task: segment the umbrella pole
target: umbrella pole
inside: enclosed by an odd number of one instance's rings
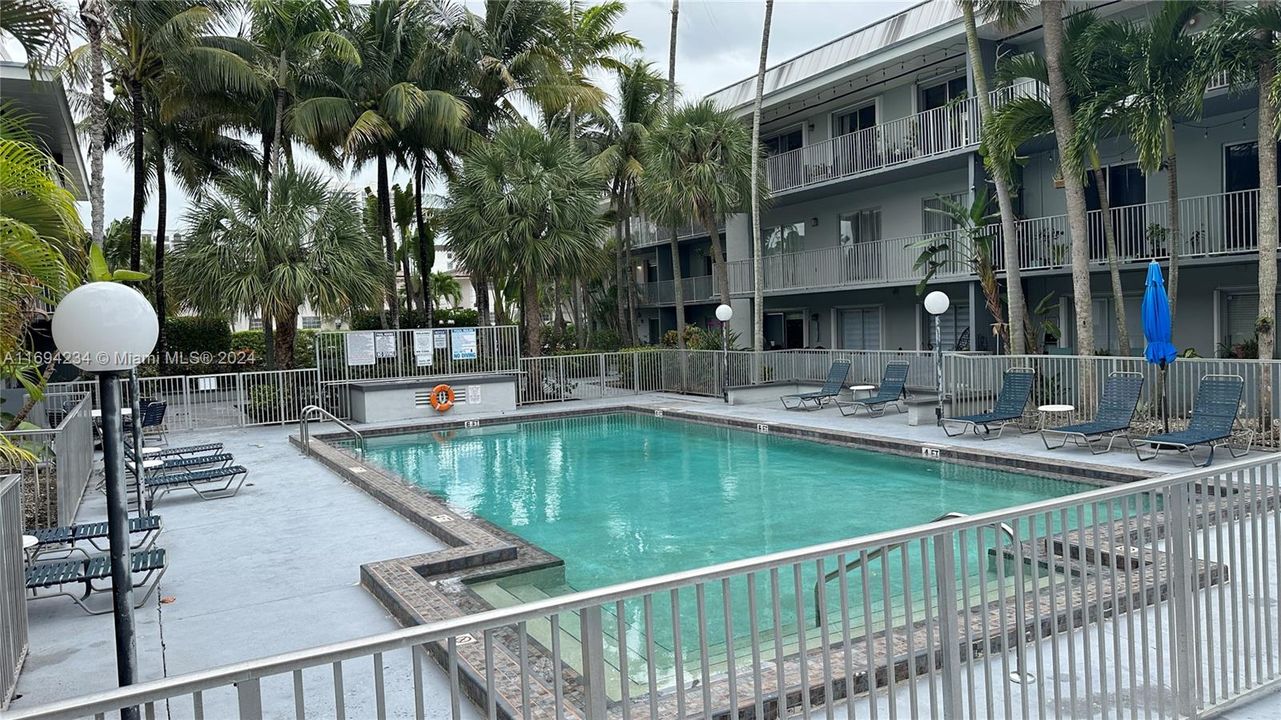
[[[1162,431],[1169,434],[1169,418],[1168,405],[1167,382],[1167,364],[1162,362],[1160,375],[1161,387],[1161,411],[1164,430]]]

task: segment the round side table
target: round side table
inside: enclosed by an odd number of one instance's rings
[[[849,385],[852,400],[857,400],[864,399],[871,396],[876,389],[876,385],[864,384]]]
[[[1070,419],[1070,415],[1076,411],[1075,406],[1068,404],[1049,404],[1039,406],[1037,409],[1040,415],[1040,429],[1047,429],[1047,420],[1053,416],[1062,416],[1063,420]]]

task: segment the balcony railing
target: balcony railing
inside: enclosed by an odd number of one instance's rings
[[[632,243],[634,248],[644,247],[669,242],[671,235],[671,227],[662,227],[645,217],[637,217],[632,219]],[[699,236],[706,234],[705,226],[701,223],[690,221],[677,228],[677,238],[682,239]],[[724,232],[725,228],[723,220],[718,226],[719,232]]]
[[[957,102],[776,155],[768,159],[767,170],[770,189],[776,193],[863,174],[975,147],[979,144],[981,126],[977,98],[971,97]],[[1044,85],[1036,81],[1027,80],[989,92],[989,97],[994,106],[1019,97],[1044,97]]]
[[[674,292],[675,284],[673,280],[667,280],[645,283],[638,283],[638,296],[640,305],[670,305],[675,303],[675,297]],[[684,302],[688,303],[707,302],[717,299],[717,293],[712,275],[683,278]]]
[[[958,233],[952,232],[911,236],[763,257],[764,290],[775,291],[883,285],[916,282],[923,276],[923,271],[912,267],[921,253],[921,242],[935,236],[953,249],[962,243]],[[1180,257],[1189,258],[1220,256],[1257,251],[1258,190],[1248,190],[1180,199],[1181,218]],[[1141,262],[1169,257],[1168,205],[1167,201],[1111,208],[1117,256],[1121,262]],[[1020,267],[1026,271],[1066,267],[1070,262],[1070,245],[1065,214],[1018,221]],[[1102,212],[1094,211],[1087,215],[1090,260],[1098,266],[1106,263],[1107,255]],[[752,261],[748,259],[729,262],[731,293],[743,294],[752,292]],[[970,270],[963,251],[944,259],[936,275],[941,278],[969,276]],[[985,229],[993,238],[992,257],[997,268],[1003,267],[1004,251],[999,223]]]

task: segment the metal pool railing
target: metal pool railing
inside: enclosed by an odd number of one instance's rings
[[[23,511],[21,501],[21,476],[16,474],[0,476],[0,709],[6,708],[17,684],[17,678],[28,649],[28,622],[26,608],[23,553],[20,537],[23,525]]]
[[[838,707],[854,717],[1061,717],[1083,712],[1120,716],[1190,717],[1224,708],[1281,684],[1281,618],[1276,601],[1281,531],[1281,458],[1264,455],[1216,467],[1096,490],[1016,507],[716,565],[427,624],[366,638],[163,679],[11,713],[12,720],[103,716],[128,705],[199,717],[461,717],[470,697],[490,718],[579,717],[589,720],[704,717],[831,716]],[[825,623],[810,615],[813,581],[836,568],[836,582],[819,584]]]
[[[29,452],[36,459],[15,469],[23,478],[24,510],[24,527],[43,527],[67,525],[74,521],[75,514],[93,471],[94,457],[94,442],[91,397],[86,393],[47,395],[46,402],[52,404],[68,403],[69,409],[54,428],[45,429],[7,431],[0,434],[20,448]]]

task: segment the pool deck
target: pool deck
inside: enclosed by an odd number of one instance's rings
[[[161,498],[155,510],[166,523],[158,544],[168,551],[169,568],[157,591],[137,613],[140,676],[152,679],[396,629],[399,622],[359,583],[361,566],[444,550],[447,545],[289,445],[296,426],[171,434],[171,445],[218,441],[251,471],[247,484],[234,499],[202,501],[189,493]],[[833,408],[810,412],[787,412],[772,404],[728,406],[718,401],[667,395],[647,395],[529,407],[503,416],[507,419],[630,406],[775,427],[793,426],[979,452],[1018,456],[1111,470],[1157,474],[1190,469],[1187,458],[1168,457],[1142,464],[1128,449],[1094,457],[1084,450],[1047,451],[1037,435],[1009,435],[989,443],[975,438],[947,438],[936,426],[907,427],[905,415],[888,414],[882,419],[844,418]],[[87,616],[63,598],[30,603],[31,647],[11,708],[16,710],[115,686],[111,615]],[[371,717],[372,671],[351,664],[345,675],[348,717]],[[443,674],[429,667],[426,717],[449,717]],[[1281,716],[1281,695],[1273,695],[1234,709],[1224,716],[1239,719]],[[407,698],[412,684],[404,659],[387,658],[388,698]],[[226,717],[234,705],[234,692],[205,695],[205,717]],[[102,495],[90,488],[78,515],[81,521],[101,519],[105,514]],[[307,709],[319,717],[332,713],[332,698],[307,696]],[[292,697],[288,681],[280,685],[264,684],[264,698]],[[168,717],[191,717],[190,707],[169,707]],[[397,717],[413,708],[391,703],[388,714]],[[464,717],[480,715],[465,705]]]

